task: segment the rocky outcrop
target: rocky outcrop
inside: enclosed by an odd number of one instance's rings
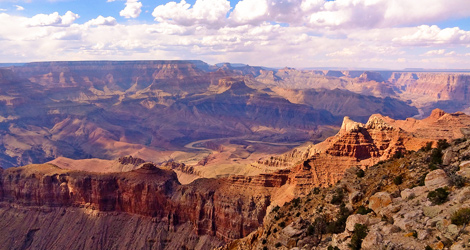
[[[103,174],[61,169],[51,164],[39,165],[33,165],[17,168],[11,168],[0,172],[0,202],[5,202],[23,207],[48,207],[79,208],[110,213],[127,213],[144,216],[143,220],[153,220],[160,224],[165,224],[166,230],[170,233],[178,232],[189,223],[193,227],[193,231],[182,239],[205,235],[217,238],[214,244],[221,242],[246,236],[261,225],[268,207],[271,203],[271,192],[286,183],[286,178],[264,175],[254,178],[234,177],[227,179],[199,179],[188,185],[180,185],[174,172],[158,168],[151,163],[144,163],[139,169],[128,172]]]
[[[390,204],[392,203],[392,198],[390,194],[386,192],[379,192],[370,197],[369,202],[369,208],[373,210],[376,214],[378,214],[386,207]]]
[[[341,179],[345,170],[351,167],[366,168],[395,156],[397,157],[410,150],[416,151],[429,142],[436,142],[440,139],[453,140],[464,136],[460,129],[470,126],[470,116],[460,113],[449,114],[437,109],[432,112],[431,116],[422,120],[411,119],[401,120],[396,120],[376,114],[371,116],[365,124],[353,121],[348,117],[344,118],[340,131],[334,136],[327,139],[323,142],[309,147],[303,150],[295,149],[283,155],[257,161],[257,167],[264,166],[268,169],[276,167],[292,167],[290,174],[290,183],[296,183],[299,193],[304,193],[316,186],[326,186],[334,184]]]
[[[433,190],[439,188],[445,188],[443,187],[449,186],[449,180],[446,173],[441,169],[438,169],[431,172],[427,175],[426,176],[425,181],[425,185],[428,190]]]
[[[145,160],[136,157],[128,156],[123,156],[118,159],[118,162],[125,165],[132,165],[137,166],[141,164],[145,163]]]
[[[243,239],[233,241],[220,249],[260,249],[264,248],[301,249],[330,249],[334,248],[345,249],[352,247],[364,249],[468,249],[470,237],[467,228],[468,224],[470,184],[469,180],[459,178],[464,172],[457,171],[459,164],[464,168],[468,164],[466,154],[470,152],[470,141],[456,139],[447,150],[459,153],[446,166],[442,165],[440,169],[429,172],[431,150],[408,153],[404,158],[388,160],[366,169],[363,175],[358,175],[357,168],[348,169],[341,180],[331,187],[314,189],[304,197],[298,197],[268,214],[264,226]],[[428,190],[426,181],[443,184],[442,180],[455,180],[446,183],[448,195],[441,197],[438,205],[431,194],[435,186]],[[357,199],[347,199],[360,193]]]

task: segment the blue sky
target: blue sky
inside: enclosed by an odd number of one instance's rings
[[[111,60],[172,59],[200,59],[209,63],[226,62],[236,62],[275,67],[287,66],[300,68],[305,67],[384,68],[396,69],[409,68],[470,68],[470,0],[336,0],[332,1],[318,0],[180,0],[176,1],[160,0],[31,0],[27,1],[13,0],[0,0],[0,62],[17,62],[63,60]]]

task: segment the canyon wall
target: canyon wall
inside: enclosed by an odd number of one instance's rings
[[[62,207],[64,214],[76,212],[76,216],[85,220],[76,222],[88,227],[89,223],[101,225],[93,219],[87,220],[88,214],[96,212],[106,218],[114,214],[118,218],[127,217],[141,220],[144,225],[153,220],[157,225],[152,226],[169,235],[179,235],[180,238],[168,239],[164,247],[154,249],[169,249],[180,241],[192,244],[202,236],[213,239],[203,249],[220,244],[225,241],[246,236],[262,224],[267,208],[271,203],[270,193],[273,189],[278,188],[286,182],[269,179],[269,175],[248,179],[239,178],[219,179],[199,179],[189,185],[180,185],[173,171],[160,169],[149,163],[145,163],[138,170],[122,173],[98,173],[64,170],[51,164],[33,165],[17,168],[11,168],[0,172],[0,191],[1,215],[13,213],[17,210],[33,211],[37,208],[59,213]],[[95,249],[108,245],[114,245],[121,250],[129,243],[128,239],[122,241],[122,245],[110,237],[100,241],[86,241]],[[38,247],[46,242],[33,232],[30,236],[30,244]],[[16,229],[24,232],[34,229],[34,225],[25,225]],[[88,237],[97,232],[81,232],[79,238]],[[136,239],[143,245],[147,239]],[[128,237],[137,237],[131,230]],[[12,228],[7,227],[0,230],[6,232]],[[182,230],[189,233],[181,236]],[[70,249],[81,249],[78,245]]]

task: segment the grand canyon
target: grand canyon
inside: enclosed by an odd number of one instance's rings
[[[360,239],[363,249],[426,249],[466,249],[470,238],[464,224],[454,220],[456,212],[468,210],[470,138],[470,73],[443,71],[332,70],[277,68],[225,63],[212,65],[196,60],[155,60],[151,61],[60,61],[17,64],[0,67],[0,249],[346,249],[356,244],[361,225],[367,227],[367,234]],[[438,189],[449,194],[441,204],[429,196]]]

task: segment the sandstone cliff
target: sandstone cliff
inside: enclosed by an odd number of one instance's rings
[[[112,235],[117,236],[121,234],[102,224],[111,219],[113,214],[123,221],[140,219],[145,227],[158,228],[156,233],[143,233],[148,236],[157,237],[158,241],[152,238],[155,244],[154,249],[172,249],[176,246],[200,249],[206,249],[218,245],[222,242],[246,236],[262,224],[267,208],[271,203],[270,195],[273,188],[278,188],[285,183],[262,176],[256,178],[200,179],[189,185],[180,185],[173,171],[160,169],[149,163],[144,163],[139,169],[123,173],[93,173],[60,169],[52,164],[34,165],[4,170],[0,174],[0,192],[1,214],[6,218],[10,214],[25,212],[24,218],[33,224],[23,225],[17,220],[9,217],[8,222],[15,224],[15,228],[2,227],[2,234],[12,233],[3,246],[20,247],[25,244],[34,248],[44,248],[54,241],[48,234],[47,224],[49,219],[61,224],[69,220],[51,218],[49,213],[67,215],[74,212],[78,218],[71,219],[87,228],[95,224]],[[70,249],[81,249],[84,245],[97,249],[107,246],[114,246],[119,249],[124,249],[131,244],[141,249],[148,247],[148,238],[139,238],[135,231],[120,233],[128,235],[122,241],[111,237],[99,236],[101,240],[78,240],[94,236],[96,230],[81,231],[68,230],[79,235],[75,246],[70,245]],[[39,216],[40,221],[31,221],[31,216]],[[105,217],[95,220],[92,215]],[[109,225],[120,225],[117,220]],[[154,221],[156,225],[147,224],[148,221]],[[136,224],[137,231],[144,229]],[[65,245],[58,245],[58,250]],[[132,214],[128,216],[122,212]],[[67,226],[62,224],[56,227]]]
[[[256,167],[276,170],[280,167],[288,168],[293,167],[290,171],[290,181],[296,184],[296,188],[299,193],[304,193],[316,186],[327,186],[335,183],[342,178],[344,171],[353,166],[365,169],[379,162],[408,151],[415,151],[424,146],[428,142],[435,142],[439,139],[453,140],[465,136],[463,132],[470,124],[470,117],[462,113],[449,114],[439,110],[434,110],[429,118],[421,120],[412,119],[396,120],[380,115],[372,115],[366,124],[355,122],[349,118],[345,117],[341,128],[337,135],[333,136],[318,144],[310,146],[305,150],[294,150],[281,156],[262,159],[252,165]]]

